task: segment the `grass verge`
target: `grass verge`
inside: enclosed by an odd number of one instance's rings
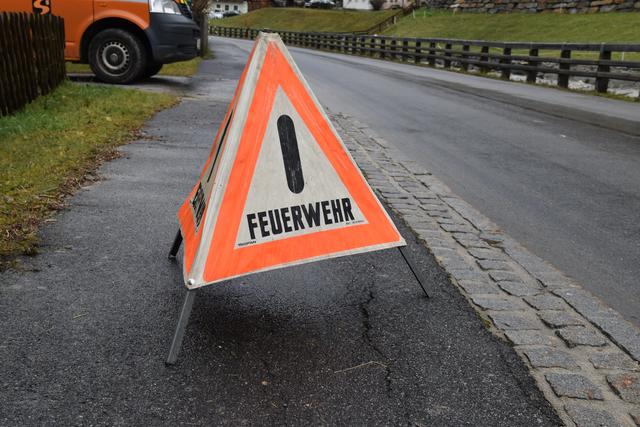
[[[548,42],[573,42],[596,43],[606,42],[627,43],[640,43],[640,14],[618,12],[591,14],[561,14],[543,13],[537,14],[515,13],[495,14],[473,13],[455,13],[448,11],[433,11],[422,9],[415,12],[415,17],[410,14],[399,20],[398,24],[386,30],[384,34],[403,37],[446,38],[505,41]]]
[[[36,229],[51,211],[61,207],[65,196],[72,193],[86,174],[104,160],[114,157],[114,148],[132,138],[135,131],[154,113],[173,104],[176,100],[175,96],[111,87],[80,85],[66,82],[49,95],[40,98],[15,115],[0,118],[0,261],[12,255],[36,253],[37,244]]]
[[[197,57],[190,60],[168,64],[165,64],[158,75],[172,76],[185,77],[189,77],[193,75],[197,72],[199,66],[202,61],[202,57]],[[88,64],[80,64],[67,62],[66,67],[67,73],[88,74],[92,72]]]
[[[321,32],[344,32],[365,31],[395,14],[397,10],[374,11],[328,10],[293,8],[264,8],[234,17],[219,19],[210,21],[211,25],[226,27],[257,28],[255,29],[268,28],[273,30],[292,31]]]

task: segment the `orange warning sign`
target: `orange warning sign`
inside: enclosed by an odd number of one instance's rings
[[[261,34],[257,39],[199,180],[178,213],[182,235],[185,241],[184,262],[184,276],[187,287],[195,288],[251,273],[323,259],[405,245],[404,241],[369,186],[278,36],[274,34]]]

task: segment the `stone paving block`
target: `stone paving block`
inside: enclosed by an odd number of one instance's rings
[[[400,202],[404,201],[409,200],[409,196],[402,194],[391,194],[387,192],[381,192],[382,196],[386,199],[387,202]]]
[[[503,312],[488,312],[489,316],[499,330],[539,330],[543,327],[537,320],[537,319],[526,317],[520,314],[507,313]]]
[[[508,263],[504,261],[486,260],[476,260],[477,264],[484,270],[503,270],[507,271],[512,269],[511,268]]]
[[[574,282],[573,280],[555,271],[550,267],[543,263],[544,269],[542,270],[539,268],[531,273],[537,279],[546,287],[552,289],[556,289],[567,288],[571,286]]]
[[[582,375],[570,373],[546,373],[545,377],[547,381],[551,386],[555,394],[559,397],[567,397],[590,400],[603,400],[602,391],[586,377]]]
[[[431,247],[430,249],[434,256],[439,257],[437,256],[441,256],[445,257],[450,253],[455,253],[455,251],[451,249],[442,247]]]
[[[525,297],[524,300],[530,305],[538,310],[562,310],[567,308],[565,304],[562,299],[547,293],[539,295]]]
[[[625,401],[636,404],[640,404],[640,374],[636,373],[626,372],[618,374],[607,375],[606,379],[613,390]]]
[[[435,219],[444,218],[450,218],[452,217],[452,213],[448,211],[444,210],[424,209],[424,206],[421,205],[421,206],[429,216]]]
[[[457,282],[466,292],[472,295],[477,294],[501,294],[501,291],[497,288],[498,287],[487,281],[477,281],[461,280]]]
[[[447,217],[435,216],[433,216],[438,224],[457,225],[459,225],[459,223],[455,220],[451,218]]]
[[[414,208],[406,207],[402,207],[400,208],[394,207],[395,211],[396,210],[404,216],[405,215],[412,215],[416,212]]]
[[[520,331],[516,330],[508,330],[504,332],[506,336],[513,345],[534,345],[553,346],[558,344],[557,338],[539,331],[525,330]]]
[[[450,232],[471,232],[475,231],[474,229],[469,226],[465,225],[457,224],[442,224],[441,226],[445,231]]]
[[[406,223],[410,225],[412,229],[417,232],[424,231],[436,231],[442,234],[437,225],[429,221],[426,221],[422,218],[413,217],[409,219],[405,218]]]
[[[427,215],[439,224],[456,224],[460,223],[452,218],[451,218],[450,214],[446,212],[427,212]]]
[[[467,244],[476,243],[479,245],[486,245],[483,247],[488,247],[488,245],[483,240],[479,239],[475,233],[452,233],[452,237],[457,241],[462,244],[467,243]]]
[[[584,326],[568,326],[558,330],[556,330],[556,334],[571,348],[578,346],[586,346],[599,347],[604,346],[608,343],[602,336],[592,329]]]
[[[448,248],[454,250],[454,244],[451,242],[447,240],[442,240],[441,238],[437,237],[424,237],[420,234],[418,234],[418,237],[423,239],[430,247],[443,247]]]
[[[617,351],[615,352],[611,352],[599,353],[592,355],[589,359],[595,368],[600,369],[611,369],[632,371],[636,371],[640,370],[638,363],[634,361],[628,356],[621,352]]]
[[[614,312],[609,312],[607,316],[590,318],[586,316],[591,321],[609,337],[631,355],[636,361],[640,361],[640,330],[628,322],[618,314]]]
[[[503,281],[508,281],[515,282],[522,281],[521,277],[517,274],[511,271],[490,271],[489,274],[492,279],[498,282]]]
[[[457,241],[463,246],[468,249],[471,248],[481,248],[490,249],[490,247],[487,243],[480,239],[466,239],[462,240],[462,239]]]
[[[584,322],[577,317],[565,311],[542,311],[537,314],[543,322],[548,326],[552,328],[561,328],[569,326],[575,326],[584,325]]]
[[[581,289],[575,288],[564,288],[560,289],[555,289],[551,292],[562,298],[584,316],[590,320],[593,318],[602,317],[606,315],[609,310],[606,307],[590,294]]]
[[[505,255],[501,252],[497,250],[489,249],[477,249],[469,249],[469,253],[474,257],[478,259],[487,260],[497,260],[506,261],[507,259]]]
[[[414,230],[418,236],[424,239],[429,238],[434,238],[442,240],[444,237],[443,233],[441,231],[437,230],[415,229],[417,230]]]
[[[414,175],[429,175],[430,173],[428,170],[421,166],[417,163],[412,161],[408,161],[403,164],[405,168],[407,168],[408,171]]]
[[[449,271],[451,275],[458,280],[469,280],[480,281],[485,280],[485,276],[481,273],[477,271],[473,270],[465,269],[460,269],[456,270]],[[467,265],[466,268],[470,268]]]
[[[562,368],[570,370],[577,370],[579,367],[572,355],[564,351],[551,347],[541,347],[539,348],[533,348],[524,350],[525,354],[532,365],[537,368]]]
[[[417,205],[412,204],[409,200],[406,200],[402,202],[392,202],[388,204],[395,209],[409,209],[414,212],[418,209]]]
[[[480,233],[479,237],[487,242],[487,243],[492,244],[497,244],[503,242],[505,238],[504,234],[496,232],[488,232],[484,231]]]
[[[542,291],[540,288],[530,284],[526,284],[523,282],[519,282],[506,281],[502,282],[498,282],[498,286],[506,292],[512,295],[521,297],[535,295],[541,293]]]
[[[476,296],[471,296],[472,301],[483,309],[485,310],[506,311],[511,311],[520,310],[524,308],[523,304],[519,301],[515,299],[504,298],[498,297]]]
[[[433,200],[437,199],[437,195],[434,193],[423,189],[423,190],[412,193],[414,197],[419,200]]]
[[[590,405],[577,403],[566,403],[564,407],[569,416],[576,425],[578,427],[625,427],[610,413],[604,410],[595,408]]]
[[[464,268],[467,264],[466,260],[457,251],[452,243],[448,241],[443,241],[443,244],[440,246],[433,246],[433,248],[430,247],[429,249],[450,249],[450,251],[445,253],[443,258],[446,259],[446,263],[444,266],[447,271],[454,269],[459,269]]]
[[[443,200],[457,212],[466,220],[479,230],[492,230],[497,229],[497,225],[492,222],[469,204],[457,198],[447,198],[443,197]]]

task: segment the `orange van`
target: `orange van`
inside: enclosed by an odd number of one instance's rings
[[[101,81],[112,83],[128,83],[140,78],[149,77],[159,72],[163,64],[191,59],[198,54],[200,35],[199,29],[192,19],[190,10],[185,0],[0,0],[0,12],[26,12],[40,14],[53,14],[64,18],[66,43],[65,56],[68,61],[90,64],[92,70]]]

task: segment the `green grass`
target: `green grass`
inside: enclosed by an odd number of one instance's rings
[[[35,253],[37,245],[36,231],[38,226],[52,210],[62,206],[64,195],[71,193],[83,179],[86,173],[94,168],[103,160],[113,156],[114,148],[132,138],[133,132],[141,126],[147,118],[159,110],[173,104],[177,99],[170,95],[110,87],[81,85],[65,82],[52,93],[38,99],[17,114],[0,118],[0,259],[10,255]]]
[[[202,59],[203,58],[197,57],[190,60],[168,64],[164,65],[158,75],[188,77],[194,75],[197,71]],[[88,64],[66,63],[66,65],[67,73],[76,73],[87,74],[92,72]]]
[[[394,26],[385,31],[385,35],[408,37],[473,39],[482,40],[505,41],[547,42],[593,42],[640,43],[640,13],[555,14],[549,13],[531,14],[521,13],[499,14],[469,13],[454,13],[447,11],[430,11],[422,9],[415,12],[415,18],[411,15],[404,17]]]
[[[364,31],[378,24],[396,13],[396,10],[376,11],[321,10],[317,9],[289,8],[264,8],[252,12],[234,17],[212,20],[210,21],[211,25],[229,27],[253,28],[257,29],[266,28],[274,30],[291,31],[322,32],[347,32]]]

